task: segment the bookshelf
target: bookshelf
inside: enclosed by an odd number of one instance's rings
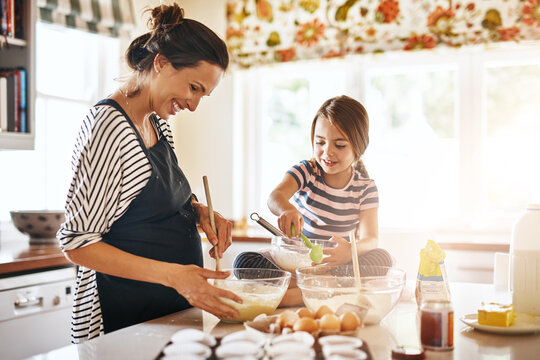
[[[27,132],[0,131],[0,150],[30,150],[34,148],[35,126],[34,113],[35,115],[35,24],[37,12],[37,5],[36,0],[16,0],[17,2],[22,1],[23,11],[22,22],[24,30],[24,38],[12,37],[7,37],[7,41],[2,35],[0,38],[0,69],[13,68],[18,68],[22,67],[26,69],[26,114]]]

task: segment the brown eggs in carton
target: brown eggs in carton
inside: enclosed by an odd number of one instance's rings
[[[314,315],[308,308],[300,308],[295,311],[291,310],[286,310],[277,315],[268,316],[264,314],[257,316],[253,321],[245,322],[245,327],[257,330],[264,333],[275,334],[284,334],[301,331],[309,333],[315,336],[335,334],[342,334],[353,333],[358,327],[362,326],[362,320],[366,313],[364,309],[355,305],[347,304],[343,304],[334,314],[331,309],[324,305],[319,308]]]

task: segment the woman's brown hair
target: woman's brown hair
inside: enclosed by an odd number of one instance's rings
[[[229,58],[225,42],[216,35],[213,31],[203,24],[195,20],[184,18],[184,10],[175,3],[171,5],[160,5],[148,10],[151,14],[148,25],[151,30],[133,40],[126,52],[127,63],[139,76],[149,73],[153,66],[153,61],[157,54],[163,55],[175,69],[179,69],[198,66],[201,61],[216,65],[225,71],[229,63]],[[129,90],[129,95],[135,95],[141,90],[138,84]]]
[[[312,148],[314,144],[315,129],[317,121],[320,117],[326,118],[330,123],[334,125],[347,137],[353,148],[355,159],[355,167],[361,173],[363,177],[369,178],[367,171],[361,159],[361,157],[365,151],[369,143],[369,118],[366,110],[361,103],[350,97],[343,95],[329,99],[323,103],[317,112],[312,123],[311,134]]]

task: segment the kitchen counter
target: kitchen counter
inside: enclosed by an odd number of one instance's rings
[[[154,360],[174,333],[182,328],[195,328],[208,332],[217,337],[221,337],[229,333],[243,329],[242,324],[231,324],[220,322],[214,316],[193,308],[123,329],[89,341],[79,345],[72,345],[34,356],[32,360],[91,359],[137,359]],[[426,351],[426,359],[529,359],[540,353],[540,334],[534,334],[507,336],[475,331],[458,320],[464,314],[475,313],[481,300],[502,301],[508,297],[508,293],[499,292],[493,285],[466,283],[451,283],[455,313],[454,331],[455,347],[453,351],[438,352]],[[357,331],[357,336],[365,341],[374,359],[389,359],[391,350],[395,345],[418,345],[416,310],[412,286],[405,290],[402,300],[393,313],[385,319],[381,325],[363,327]]]
[[[62,266],[68,266],[72,264],[64,256],[60,249],[57,245],[29,245],[28,241],[20,240],[15,241],[9,241],[1,243],[0,252],[0,276],[9,273],[16,273],[28,271],[45,269]]]

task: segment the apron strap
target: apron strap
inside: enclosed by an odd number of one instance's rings
[[[121,106],[115,100],[108,98],[101,100],[97,103],[96,102],[95,106],[100,106],[107,105],[112,107],[122,113],[122,114],[127,120],[130,125],[133,129],[142,148],[145,153],[145,154],[148,158],[148,150],[145,145],[143,140],[136,127],[130,118]]]

